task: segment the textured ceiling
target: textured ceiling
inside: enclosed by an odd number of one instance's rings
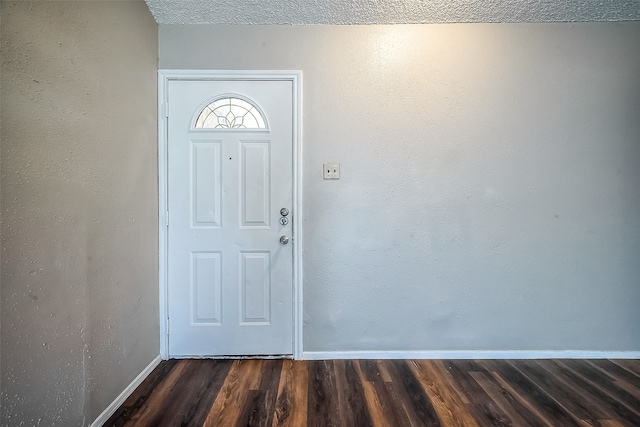
[[[640,20],[640,0],[448,0],[240,0],[145,0],[158,24],[283,24],[304,25],[327,24],[388,24],[392,23],[527,22],[616,21]]]

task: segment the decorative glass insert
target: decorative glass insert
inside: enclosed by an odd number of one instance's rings
[[[224,97],[214,101],[205,107],[198,117],[195,124],[195,128],[216,129],[266,129],[265,120],[258,108],[250,102],[246,100],[234,97]]]

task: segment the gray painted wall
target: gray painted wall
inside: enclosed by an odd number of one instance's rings
[[[88,426],[159,353],[157,275],[157,148],[156,116],[157,26],[144,2],[1,2],[2,73],[1,80],[2,259],[1,288],[2,425]]]
[[[301,69],[304,73],[304,350],[640,350],[640,49],[640,22],[561,24],[470,24],[395,26],[199,26],[159,25],[160,69]],[[323,161],[340,161],[343,177],[337,181],[323,181],[320,168]]]

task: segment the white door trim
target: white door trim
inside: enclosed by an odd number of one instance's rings
[[[168,359],[168,291],[167,268],[168,264],[167,229],[168,221],[167,188],[167,162],[168,136],[167,132],[169,100],[167,98],[169,81],[174,80],[208,81],[217,80],[262,80],[273,81],[284,80],[291,81],[293,85],[293,103],[294,107],[293,128],[293,204],[295,208],[294,214],[292,242],[293,246],[293,350],[295,359],[302,359],[302,309],[303,305],[302,280],[302,223],[303,219],[302,202],[302,145],[301,141],[302,131],[302,71],[264,71],[178,70],[158,70],[158,174],[159,200],[158,204],[159,236],[159,298],[160,354],[163,359]]]

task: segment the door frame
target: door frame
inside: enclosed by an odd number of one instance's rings
[[[293,326],[293,359],[302,359],[302,310],[303,306],[302,277],[303,272],[302,265],[302,179],[302,70],[276,70],[272,71],[244,70],[175,70],[159,69],[158,74],[158,189],[159,193],[158,208],[159,280],[159,300],[160,356],[165,360],[169,359],[168,348],[169,331],[168,306],[168,247],[167,243],[168,227],[168,172],[168,117],[169,111],[168,88],[169,82],[178,80],[195,81],[246,80],[255,81],[291,81],[293,86],[293,166],[293,195],[294,217],[291,244],[293,244]]]

